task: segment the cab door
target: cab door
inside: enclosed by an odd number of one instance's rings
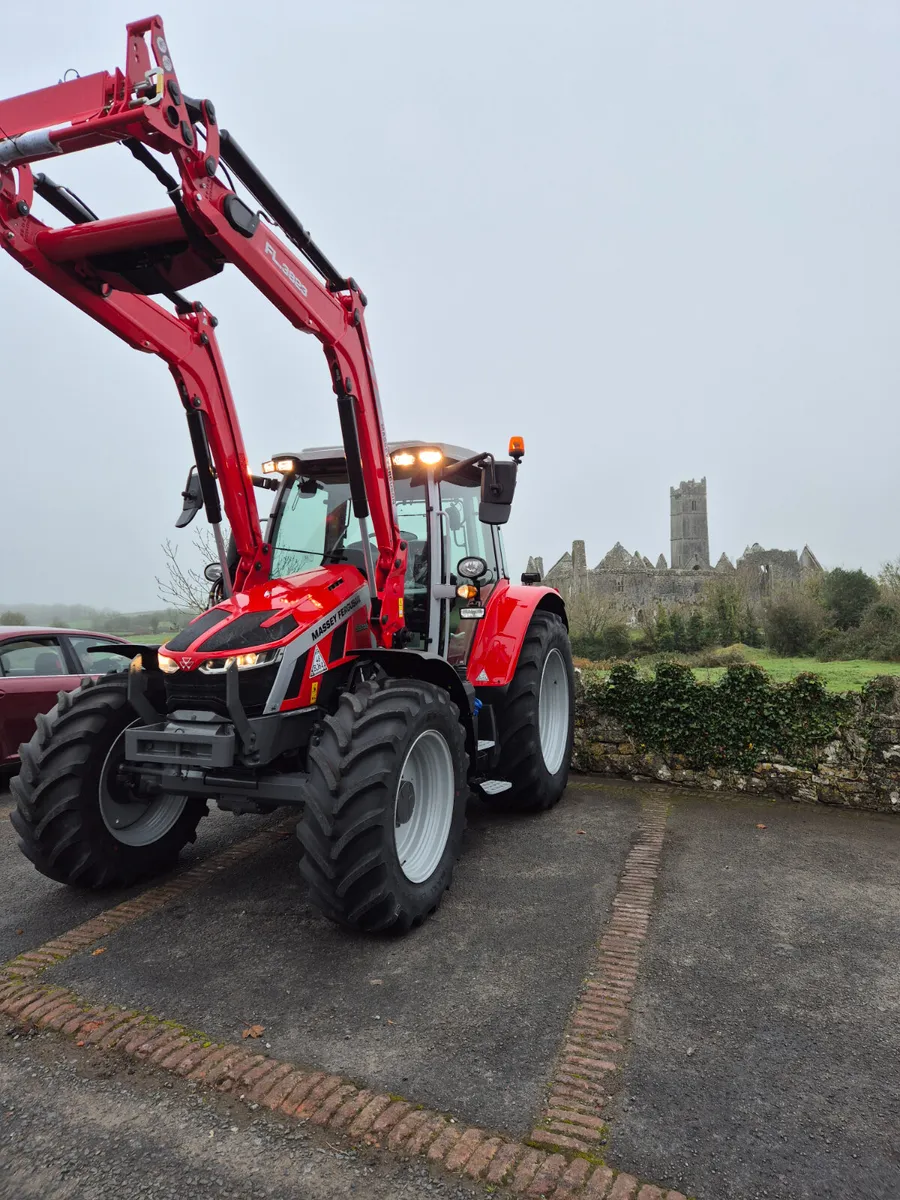
[[[479,584],[479,606],[483,607],[505,570],[497,550],[492,527],[483,525],[479,518],[480,482],[454,477],[440,482],[440,511],[444,528],[443,545],[447,599],[442,616],[445,634],[443,652],[452,665],[466,665],[479,618],[461,616],[461,610],[467,606],[456,594],[457,585],[468,582],[456,576],[456,567],[461,558],[478,557],[487,563],[487,573]]]

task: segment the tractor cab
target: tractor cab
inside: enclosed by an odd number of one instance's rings
[[[481,520],[482,492],[486,467],[477,453],[445,443],[406,442],[389,444],[400,535],[408,547],[404,594],[404,616],[408,633],[407,648],[438,654],[454,665],[466,664],[477,623],[496,581],[508,577],[500,527]],[[271,550],[271,579],[283,579],[322,566],[346,564],[365,578],[377,550],[364,522],[354,511],[344,447],[331,446],[278,455],[263,465],[264,474],[282,476],[267,527]]]

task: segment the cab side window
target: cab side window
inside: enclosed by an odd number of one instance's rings
[[[478,556],[487,562],[491,575],[495,577],[496,560],[490,538],[490,532],[478,519],[478,491],[473,487],[460,485],[451,480],[441,482],[441,506],[444,514],[449,558],[448,573],[454,575],[457,562],[463,557]]]

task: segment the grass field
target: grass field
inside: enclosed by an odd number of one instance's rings
[[[772,678],[780,682],[788,681],[803,672],[813,672],[824,679],[828,688],[834,691],[858,690],[869,680],[879,675],[891,675],[900,674],[900,663],[859,660],[824,662],[811,658],[780,658],[767,650],[740,646],[746,659],[763,667]],[[695,668],[694,673],[698,679],[713,681],[723,676],[725,668]]]
[[[823,662],[813,658],[781,658],[767,650],[740,645],[730,648],[741,652],[746,661],[757,663],[776,681],[785,682],[804,672],[811,672],[821,676],[829,690],[838,691],[858,690],[869,680],[880,675],[900,675],[900,663],[858,660]],[[693,673],[698,680],[705,682],[714,682],[724,675],[726,667],[693,667]],[[651,670],[656,660],[638,660],[637,667]],[[579,665],[588,665],[581,660],[577,660]]]
[[[110,635],[122,638],[126,641],[139,644],[157,645],[161,645],[168,639],[174,636],[174,631],[168,631],[155,634],[147,633],[136,634],[126,633],[117,633]]]

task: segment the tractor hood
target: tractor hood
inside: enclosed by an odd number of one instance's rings
[[[210,700],[224,702],[226,670],[235,665],[241,678],[241,693],[253,692],[253,708],[264,714],[315,703],[318,693],[317,680],[356,650],[372,645],[368,624],[369,590],[360,572],[348,564],[318,568],[283,580],[261,582],[258,586],[238,593],[196,618],[159,650],[159,660],[166,678],[169,709],[202,707]],[[221,702],[211,706],[219,712]]]

